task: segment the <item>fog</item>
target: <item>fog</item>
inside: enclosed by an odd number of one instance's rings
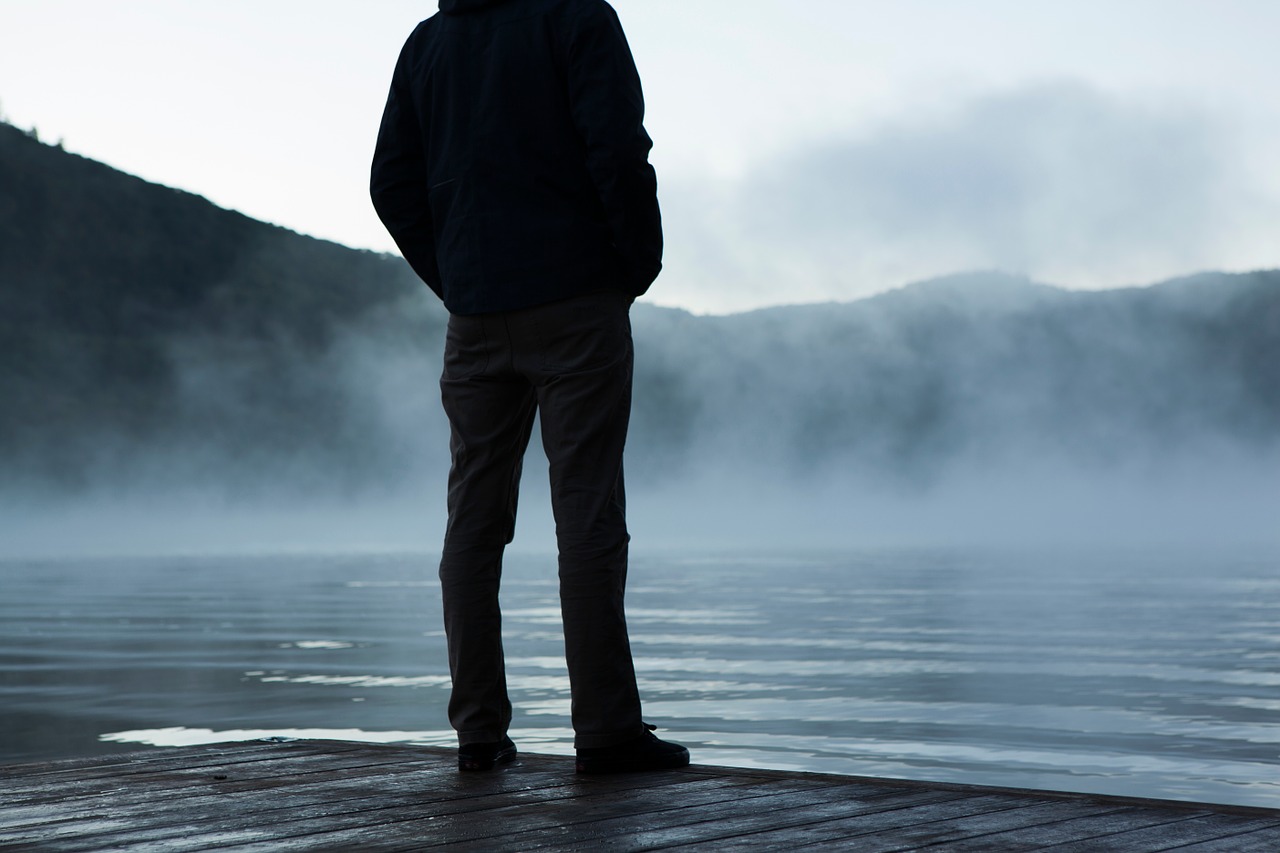
[[[1264,189],[1269,162],[1256,162],[1245,152],[1239,127],[1207,106],[1175,97],[1119,95],[1081,82],[1048,80],[939,105],[925,118],[887,120],[842,136],[820,136],[749,164],[738,177],[679,176],[663,186],[672,271],[655,297],[687,305],[731,306],[734,310],[873,294],[909,281],[970,269],[1002,269],[1073,287],[1112,287],[1145,283],[1219,265],[1224,256],[1272,265],[1280,210]]]
[[[1082,547],[1144,545],[1227,547],[1280,544],[1280,401],[1277,397],[1280,274],[1204,276],[1143,289],[1071,293],[1002,274],[977,274],[921,283],[862,301],[707,317],[642,305],[633,309],[638,371],[628,463],[628,499],[634,549],[774,549],[965,545]],[[442,533],[448,435],[438,404],[439,329],[429,323],[418,337],[394,331],[374,314],[319,354],[278,348],[265,355],[214,340],[189,339],[169,353],[179,375],[170,428],[140,437],[84,423],[77,441],[97,449],[72,477],[48,477],[48,460],[24,460],[0,489],[0,554],[15,555],[237,552],[434,551]],[[515,550],[553,550],[545,461],[535,438],[527,460]]]

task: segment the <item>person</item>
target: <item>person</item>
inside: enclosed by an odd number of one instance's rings
[[[629,305],[653,283],[661,268],[662,232],[639,77],[617,15],[605,0],[440,0],[438,13],[417,25],[399,55],[378,135],[370,182],[373,206],[412,269],[442,300],[449,314],[440,387],[451,430],[446,531],[439,570],[452,686],[448,714],[458,736],[460,770],[486,770],[515,759],[516,749],[508,734],[512,711],[506,687],[498,594],[504,548],[513,538],[522,461],[537,411],[549,469],[578,772],[640,771],[685,766],[689,750],[656,737],[643,720],[624,613],[629,538],[625,516],[623,454],[631,406],[633,358]]]

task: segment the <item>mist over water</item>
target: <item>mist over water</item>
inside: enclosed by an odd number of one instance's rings
[[[641,305],[633,311],[637,356],[634,414],[628,453],[629,504],[635,547],[786,547],[939,544],[1280,544],[1280,319],[1280,274],[1206,276],[1146,289],[1078,294],[994,274],[951,277],[851,303],[773,309],[718,318]],[[183,339],[168,356],[176,377],[161,426],[133,432],[118,422],[78,424],[66,447],[16,460],[0,488],[0,554],[221,552],[253,550],[433,550],[441,534],[449,433],[437,399],[442,319],[435,310],[408,326],[394,312],[367,317],[320,351],[253,348],[222,340]],[[535,433],[526,463],[516,548],[553,549],[544,460]]]

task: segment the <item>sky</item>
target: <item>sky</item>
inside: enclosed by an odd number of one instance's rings
[[[779,304],[851,300],[925,278],[964,270],[997,269],[1072,288],[1137,285],[1207,269],[1235,271],[1280,266],[1280,51],[1274,50],[1280,7],[1274,0],[765,0],[615,0],[644,82],[667,238],[666,270],[645,299],[702,313],[728,313]],[[354,247],[395,251],[368,203],[366,171],[397,50],[417,21],[435,11],[433,2],[304,0],[0,0],[0,115],[46,140],[145,178],[193,192],[259,219]]]

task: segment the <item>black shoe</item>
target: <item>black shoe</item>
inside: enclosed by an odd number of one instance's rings
[[[509,763],[515,760],[517,753],[516,747],[510,738],[505,736],[501,742],[476,743],[460,746],[458,750],[458,767],[460,771],[490,771],[495,765]]]
[[[689,752],[684,746],[662,740],[651,734],[657,727],[644,723],[647,732],[637,738],[612,747],[577,749],[576,771],[580,773],[621,773],[673,769],[687,766],[690,762]]]

